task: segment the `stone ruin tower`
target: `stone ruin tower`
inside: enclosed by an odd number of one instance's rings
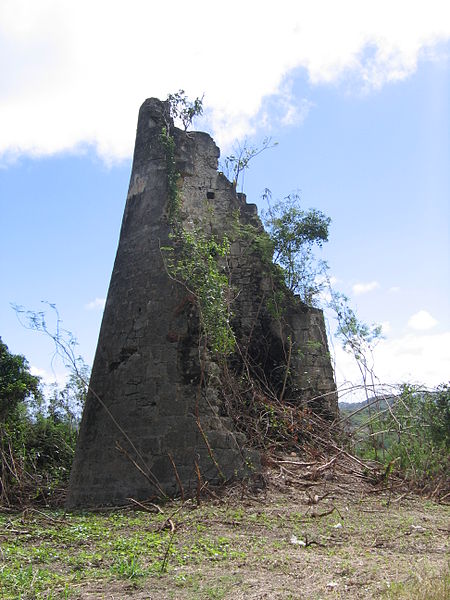
[[[206,367],[208,378],[201,374],[198,343],[198,320],[194,304],[188,300],[185,287],[168,276],[160,248],[172,244],[169,235],[167,158],[161,143],[161,129],[169,124],[175,143],[176,168],[180,175],[181,217],[186,225],[200,222],[214,235],[227,234],[232,241],[230,263],[231,284],[236,291],[233,307],[233,327],[238,341],[251,361],[276,388],[286,340],[295,348],[290,361],[290,384],[283,397],[300,402],[311,401],[314,409],[329,417],[337,413],[337,400],[322,311],[306,306],[293,296],[284,300],[283,325],[273,317],[266,301],[274,285],[268,278],[257,250],[248,250],[249,242],[236,236],[236,222],[263,230],[255,205],[249,204],[221,172],[217,171],[219,150],[210,135],[200,132],[185,132],[173,127],[166,102],[148,98],[140,108],[131,178],[118,247],[110,284],[69,486],[68,507],[126,503],[128,498],[142,500],[157,496],[177,494],[181,485],[186,492],[196,489],[199,472],[203,481],[215,482],[241,476],[259,467],[259,454],[239,431],[225,409],[217,365],[212,356]],[[240,355],[230,357],[230,369],[239,369]]]

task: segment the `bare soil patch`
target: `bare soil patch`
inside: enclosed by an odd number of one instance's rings
[[[442,588],[441,600],[448,598],[448,554],[449,510],[446,506],[410,493],[398,483],[371,483],[351,469],[327,468],[308,478],[309,467],[290,455],[266,470],[266,488],[234,486],[223,493],[220,498],[202,501],[199,507],[193,500],[185,504],[175,502],[162,506],[163,513],[112,511],[94,514],[32,513],[24,515],[4,515],[0,533],[2,548],[3,571],[11,564],[12,556],[20,554],[24,568],[30,568],[32,575],[43,569],[50,573],[48,581],[30,592],[18,590],[14,597],[11,585],[2,588],[1,598],[51,598],[163,600],[176,599],[237,599],[420,598],[417,590],[432,581],[431,589]]]

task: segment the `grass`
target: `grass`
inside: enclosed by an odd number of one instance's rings
[[[54,511],[0,514],[0,598],[6,600],[36,600],[56,598],[87,599],[106,597],[146,599],[150,598],[179,599],[259,598],[265,592],[269,598],[383,598],[390,599],[417,598],[442,600],[448,596],[449,577],[446,556],[448,508],[416,498],[405,499],[388,507],[384,496],[346,494],[336,489],[315,508],[318,515],[335,506],[337,510],[327,515],[315,516],[302,489],[270,490],[264,499],[205,503],[198,507],[174,503],[164,506],[164,515],[140,512],[114,511],[107,513],[66,513]],[[174,534],[162,525],[177,509]],[[307,545],[294,544],[291,540],[293,535]],[[419,588],[429,595],[413,596]],[[422,569],[426,558],[427,570]]]
[[[383,599],[388,600],[408,600],[412,598],[416,600],[447,600],[450,596],[450,570],[448,566],[441,574],[431,573],[423,573],[422,576],[414,575],[404,582],[395,582],[388,585],[388,589],[383,594]]]
[[[190,526],[183,541],[179,541],[169,546],[170,536],[168,530],[158,531],[162,521],[159,515],[117,512],[106,515],[92,513],[78,514],[66,514],[54,511],[47,511],[29,519],[20,514],[13,516],[2,515],[0,519],[1,553],[2,563],[0,567],[1,598],[48,598],[50,594],[61,594],[65,588],[77,588],[81,582],[89,580],[114,579],[132,581],[158,576],[163,572],[163,562],[167,553],[170,570],[177,565],[199,564],[208,561],[223,561],[245,557],[244,553],[233,548],[227,537],[203,531],[204,527],[201,522],[195,527],[195,519],[189,519]]]

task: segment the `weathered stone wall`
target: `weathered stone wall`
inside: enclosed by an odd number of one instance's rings
[[[68,505],[73,507],[123,503],[130,497],[141,499],[164,493],[169,495],[178,492],[173,463],[186,490],[195,488],[197,464],[204,479],[216,481],[245,473],[249,464],[258,467],[258,454],[246,446],[245,436],[235,431],[232,420],[224,412],[213,362],[207,365],[209,385],[199,386],[199,361],[196,340],[197,316],[184,287],[167,276],[160,248],[171,244],[168,214],[167,160],[160,139],[162,127],[167,124],[167,106],[156,99],[148,99],[140,109],[133,166],[118,248],[103,318],[91,379],[91,386],[81,424],[80,435],[71,476]],[[281,351],[290,343],[297,349],[291,363],[292,374],[288,391],[289,396],[304,401],[323,394],[329,394],[315,402],[316,408],[327,414],[334,414],[337,405],[322,312],[305,307],[294,298],[286,300],[283,326],[276,322],[267,309],[265,299],[272,283],[265,270],[261,256],[244,240],[236,239],[232,246],[231,281],[238,293],[234,305],[234,326],[241,346],[248,348],[249,357],[267,371],[276,370]],[[247,205],[242,195],[237,195],[232,184],[216,169],[219,151],[209,134],[174,130],[177,167],[182,176],[182,217],[187,228],[196,224],[219,235],[227,231],[232,239],[237,220],[261,228],[255,205]]]

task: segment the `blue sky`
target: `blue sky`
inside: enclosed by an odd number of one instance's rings
[[[182,5],[168,15],[142,1],[123,3],[52,1],[33,2],[0,0],[0,205],[3,225],[0,240],[0,335],[13,352],[25,354],[36,373],[48,380],[65,372],[61,364],[51,367],[51,343],[20,326],[9,303],[40,311],[42,299],[56,303],[66,327],[78,337],[80,354],[91,364],[116,249],[129,178],[138,108],[146,96],[162,97],[182,87],[192,96],[205,94],[205,115],[196,126],[211,132],[226,156],[236,138],[257,144],[268,134],[279,144],[254,159],[244,181],[248,201],[259,203],[263,189],[269,187],[277,198],[299,189],[305,207],[317,207],[332,218],[330,241],[322,250],[338,289],[348,295],[364,321],[383,323],[385,336],[375,351],[375,369],[382,382],[416,381],[431,386],[450,379],[450,241],[450,135],[450,11],[444,2],[397,2],[395,8],[384,2],[342,2],[338,12],[333,2],[318,2],[315,8],[301,2],[258,3],[258,15],[246,4],[237,23],[232,1],[226,16],[208,3],[196,2],[191,24],[186,25]],[[334,343],[337,380],[357,382],[355,366]],[[229,32],[237,29],[245,34],[239,44]],[[156,25],[172,18],[170,32]]]

